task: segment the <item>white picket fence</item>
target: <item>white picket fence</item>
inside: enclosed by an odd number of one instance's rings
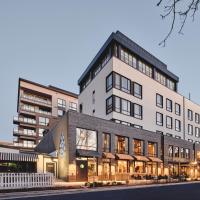
[[[54,186],[54,175],[50,173],[45,173],[47,174],[41,173],[0,173],[0,190],[16,189],[33,188],[50,187]]]

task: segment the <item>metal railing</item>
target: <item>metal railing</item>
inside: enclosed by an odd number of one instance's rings
[[[0,190],[17,189],[33,188],[50,187],[54,186],[54,178],[53,174],[49,173],[44,174],[40,173],[0,173]]]
[[[45,100],[41,98],[35,97],[28,95],[21,95],[21,98],[29,100],[36,103],[40,103],[45,104],[51,106],[52,105],[51,101]]]
[[[18,117],[14,117],[14,119],[12,120],[19,122],[30,124],[36,124],[36,120],[29,118]]]

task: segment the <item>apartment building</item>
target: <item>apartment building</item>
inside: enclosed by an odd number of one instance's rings
[[[79,104],[79,110],[83,113],[119,123],[129,126],[147,130],[164,135],[182,139],[195,143],[200,143],[200,106],[178,93],[178,89],[179,77],[168,70],[167,65],[120,32],[119,31],[112,33],[82,75],[78,81],[80,87]]]
[[[13,131],[14,141],[14,145],[18,147],[24,149],[31,150],[38,144],[45,133],[49,128],[53,127],[58,120],[60,116],[61,118],[68,109],[77,110],[78,98],[77,94],[52,86],[46,86],[27,80],[20,78],[18,85],[18,99],[17,108],[18,116],[13,118],[13,122],[16,126]]]

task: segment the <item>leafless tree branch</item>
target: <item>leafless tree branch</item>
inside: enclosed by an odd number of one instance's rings
[[[200,0],[159,0],[157,4],[158,7],[161,7],[161,3],[163,6],[164,12],[165,13],[161,14],[162,19],[166,19],[168,17],[172,17],[172,21],[169,32],[168,33],[165,37],[159,44],[165,46],[166,44],[166,42],[171,35],[175,27],[177,20],[178,16],[180,20],[180,27],[178,32],[179,34],[183,34],[183,29],[189,16],[190,18],[191,16],[193,21],[194,21],[196,13],[197,13],[199,4],[200,4]]]

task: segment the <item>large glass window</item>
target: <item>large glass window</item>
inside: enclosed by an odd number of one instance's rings
[[[166,119],[166,127],[170,129],[172,129],[173,124],[172,121],[172,117],[167,116]]]
[[[156,124],[160,126],[163,126],[163,114],[157,112],[156,115]]]
[[[113,74],[111,73],[106,79],[106,89],[107,93],[111,88],[112,90],[113,84]]]
[[[130,115],[130,102],[124,99],[121,99],[122,110],[121,111],[123,114]]]
[[[62,99],[57,99],[57,103],[58,107],[65,108],[66,108],[66,101]]]
[[[189,109],[188,110],[188,120],[193,121],[193,111]]]
[[[142,119],[143,115],[142,106],[137,104],[133,104],[133,113],[134,111],[133,116],[138,119]]]
[[[180,150],[180,154],[181,158],[185,158],[185,152],[184,148],[181,148]]]
[[[97,151],[97,132],[95,131],[85,129],[77,128],[76,129],[76,149],[81,149],[86,150]]]
[[[193,126],[190,124],[188,124],[188,133],[189,135],[193,135]]]
[[[128,162],[127,161],[119,160],[117,162],[117,173],[128,173]]]
[[[113,105],[115,106],[114,109],[116,112],[121,112],[121,99],[120,98],[115,96],[114,99],[115,104]]]
[[[121,89],[121,78],[119,74],[114,73],[114,87],[118,89]]]
[[[175,158],[179,158],[179,147],[174,147],[174,156]]]
[[[103,152],[110,152],[110,134],[103,133],[102,136],[102,140]]]
[[[156,94],[156,103],[157,107],[163,108],[163,96],[159,94]]]
[[[144,153],[144,141],[142,140],[134,139],[133,142],[133,149],[134,155],[142,155],[143,157]]]
[[[135,164],[135,173],[141,174],[146,173],[145,167],[146,168],[145,162],[140,162],[136,161]]]
[[[188,159],[190,158],[190,150],[189,149],[185,149],[185,158]]]
[[[148,142],[148,155],[151,157],[157,157],[157,143],[153,142]]]
[[[127,93],[130,93],[130,80],[124,77],[121,77],[121,90]]]
[[[39,125],[46,126],[50,125],[49,124],[49,118],[41,117],[39,117]]]
[[[152,78],[152,68],[144,63],[140,61],[139,60],[138,66],[139,64],[139,71],[140,71],[148,76]]]
[[[108,114],[112,112],[113,110],[113,97],[112,96],[110,97],[106,100],[106,114]]]
[[[123,154],[128,154],[129,150],[128,139],[127,137],[117,136],[115,136],[115,146],[116,150],[115,148],[116,153]]]
[[[170,145],[168,148],[168,155],[171,159],[173,156],[173,146]]]
[[[181,121],[176,119],[175,120],[175,130],[180,132],[181,130]]]
[[[133,95],[138,98],[142,99],[142,86],[139,84],[135,82],[133,84],[133,90],[134,94]]]
[[[170,112],[172,112],[173,107],[172,104],[172,100],[168,99],[166,99],[166,110]]]
[[[180,104],[176,103],[175,104],[175,114],[180,116],[181,114],[181,108]]]

